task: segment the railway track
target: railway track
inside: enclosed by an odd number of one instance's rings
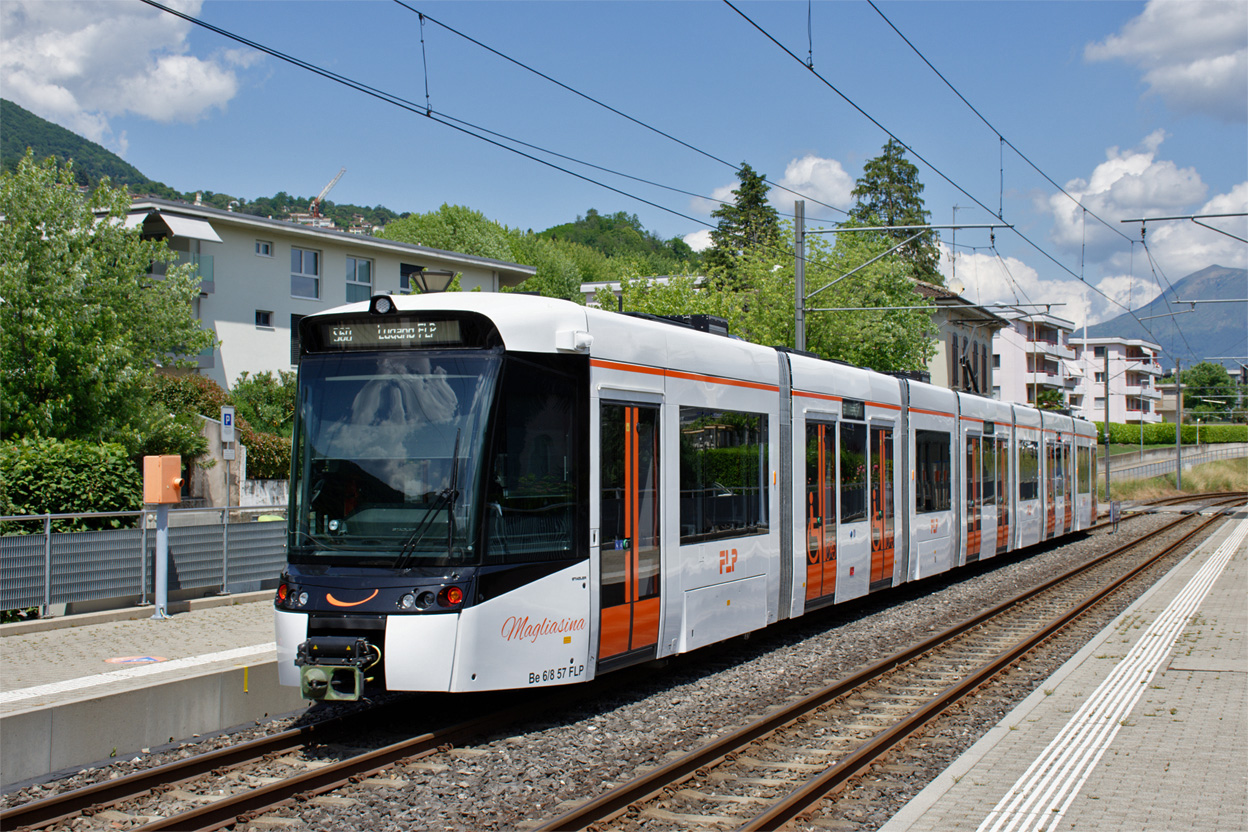
[[[92,815],[131,827],[142,819],[153,819],[144,829],[211,829],[228,827],[271,811],[276,807],[309,800],[349,784],[377,780],[381,783],[400,782],[392,778],[378,780],[378,774],[396,765],[423,765],[425,772],[441,769],[440,756],[452,757],[457,743],[465,743],[586,695],[579,686],[559,692],[566,702],[547,695],[539,705],[520,705],[408,739],[355,753],[351,743],[362,722],[352,717],[297,729],[2,811],[0,825],[4,829],[49,827]],[[863,710],[870,701],[892,705],[893,718],[904,709],[901,698],[893,694],[881,696],[866,690],[861,703],[842,692],[831,696],[848,703],[858,734],[876,734],[880,722]],[[827,745],[790,765],[788,770],[800,773],[826,769],[833,758],[849,757],[848,750]],[[771,735],[764,762],[774,760],[775,748],[793,744],[770,727],[762,732]],[[930,697],[945,671],[935,668],[915,689]],[[688,801],[696,792],[715,793],[689,784],[679,799]],[[268,761],[265,774],[249,774],[247,768],[262,760]],[[650,817],[683,813],[656,805]],[[729,803],[758,807],[755,796],[737,801],[735,795]],[[830,725],[811,724],[826,737],[836,733]],[[806,723],[827,722],[831,714],[805,718]],[[660,785],[651,790],[671,797],[671,785]],[[683,812],[707,818],[707,807]],[[891,657],[877,666],[896,665],[905,660]],[[565,821],[547,828],[581,828]],[[749,759],[751,754],[727,752],[723,755]],[[324,765],[325,757],[342,756],[340,760]],[[634,796],[621,804],[626,808],[639,800]],[[826,690],[807,698],[828,698]],[[775,713],[764,722],[776,723]],[[311,747],[320,753],[305,754]],[[203,804],[187,810],[188,804]]]
[[[795,702],[781,706],[756,721],[580,805],[535,828],[540,831],[604,829],[662,828],[664,821],[674,827],[725,827],[746,830],[772,830],[818,808],[820,803],[924,727],[968,698],[1030,651],[1221,517],[1209,517],[1200,522],[1185,514],[1160,531],[1127,544],[904,651]],[[1164,548],[1106,582],[1105,575],[1124,554],[1161,534],[1173,537]],[[1193,526],[1182,534],[1173,534],[1181,526]],[[1242,496],[1226,500],[1243,504]]]

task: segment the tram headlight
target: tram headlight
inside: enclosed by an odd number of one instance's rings
[[[298,595],[296,601],[297,606],[301,607],[307,604],[309,599],[309,593],[306,591],[301,591]]]
[[[410,610],[414,608],[416,604],[416,596],[412,593],[409,592],[404,594],[399,601],[399,608],[402,610]]]
[[[416,602],[421,609],[429,609],[435,602],[436,598],[434,593],[430,591],[421,592]]]

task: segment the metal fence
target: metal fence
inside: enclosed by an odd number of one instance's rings
[[[1110,471],[1111,482],[1115,480],[1121,481],[1154,478],[1177,471],[1177,459],[1172,458],[1135,465],[1124,464],[1114,465]],[[1181,456],[1184,471],[1194,466],[1221,460],[1248,457],[1248,448],[1242,447],[1230,448],[1212,448],[1202,451],[1184,449]]]
[[[66,604],[114,598],[138,597],[140,603],[148,603],[154,591],[155,510],[130,512],[0,516],[0,522],[28,527],[29,533],[0,536],[0,610],[12,610]],[[220,509],[175,509],[170,511],[168,592],[215,589],[224,593],[246,592],[275,587],[286,558],[286,523],[259,521],[286,515],[286,506]],[[129,527],[95,531],[54,532],[53,522],[111,518]]]

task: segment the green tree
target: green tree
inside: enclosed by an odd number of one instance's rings
[[[412,214],[387,224],[379,235],[385,238],[442,250],[506,261],[511,257],[509,234],[503,226],[486,218],[481,212],[462,206],[443,204],[437,211],[424,214]]]
[[[874,307],[918,306],[921,302],[914,292],[907,265],[899,257],[887,257],[845,279],[836,279],[887,249],[887,242],[854,236],[841,238],[833,248],[823,237],[807,238],[807,291],[828,287],[817,295],[817,306],[867,308],[863,311],[807,313],[807,349],[817,355],[883,371],[924,369],[935,350],[931,317],[925,310],[877,311]],[[623,309],[661,315],[712,314],[727,318],[732,334],[761,345],[795,346],[795,288],[792,258],[779,260],[774,249],[757,248],[745,254],[739,264],[743,290],[728,293],[698,284],[693,277],[678,277],[662,283],[633,276],[623,281]],[[792,229],[784,224],[776,245],[792,248]],[[607,293],[601,293],[597,303],[604,308],[615,309],[616,300]]]
[[[890,137],[881,155],[868,161],[852,192],[857,201],[850,213],[849,226],[913,226],[930,224],[930,214],[925,208],[921,194],[924,188],[918,177],[918,169],[906,158],[903,146]],[[915,279],[943,286],[943,279],[938,269],[937,233],[929,229],[902,248],[900,254],[911,267]],[[915,230],[896,230],[879,233],[892,241],[890,247],[898,244],[919,232]]]
[[[1044,410],[1057,410],[1067,407],[1063,394],[1059,391],[1051,389],[1044,389],[1039,392],[1037,407]]]
[[[170,266],[163,280],[150,277],[152,263],[172,263],[177,257],[163,241],[142,241],[138,231],[122,225],[131,201],[124,189],[111,187],[106,180],[85,196],[75,184],[72,163],[61,165],[52,157],[39,164],[29,152],[13,172],[0,175],[0,377],[0,435],[7,439],[22,436],[120,441],[130,448],[140,448],[155,419],[148,384],[158,366],[171,366],[213,344],[215,338],[196,321],[191,308],[200,284],[190,265]]]
[[[1189,414],[1203,418],[1214,417],[1224,417],[1229,419],[1237,401],[1235,381],[1223,365],[1210,362],[1203,362],[1181,372],[1181,378],[1184,388],[1184,409]]]
[[[740,266],[744,257],[760,249],[765,249],[773,258],[780,246],[780,226],[778,212],[766,201],[769,189],[764,175],[756,172],[744,161],[737,174],[740,185],[733,191],[734,201],[717,207],[711,214],[719,223],[711,233],[713,244],[704,254],[703,259],[708,272],[721,287],[735,290],[747,288]]]
[[[240,416],[248,421],[252,427],[259,431],[275,435],[288,437],[292,435],[297,396],[296,385],[296,373],[292,371],[279,371],[276,377],[270,372],[266,371],[253,376],[245,371],[236,379],[230,396]]]

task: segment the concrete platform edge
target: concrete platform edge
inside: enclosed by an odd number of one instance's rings
[[[879,832],[904,832],[937,803],[1001,741],[1009,734],[1010,726],[1021,723],[1049,697],[1044,691],[1054,689],[1071,675],[1115,633],[1120,623],[1149,601],[1154,594],[1165,590],[1167,583],[1193,559],[1215,550],[1234,523],[1229,522],[1223,524],[1191,553],[1177,564],[1048,678],[1035,690],[913,798],[881,828]]]
[[[214,671],[139,688],[119,694],[91,697],[56,705],[16,712],[0,717],[0,781],[4,788],[60,771],[135,757],[145,748],[152,749],[200,734],[208,734],[306,708],[298,689],[277,684],[276,659],[250,666]]]
[[[0,624],[0,638],[103,623],[150,618],[156,608],[149,604],[116,609]],[[254,592],[203,597],[170,602],[168,613],[173,615],[201,609],[271,600],[274,595],[274,590],[260,590]]]

